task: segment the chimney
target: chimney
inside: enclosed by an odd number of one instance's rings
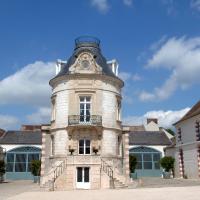
[[[41,125],[22,125],[21,127],[21,131],[40,131],[41,129]]]
[[[158,124],[158,119],[156,118],[147,118],[147,124],[151,123],[149,122],[155,122],[153,123]]]

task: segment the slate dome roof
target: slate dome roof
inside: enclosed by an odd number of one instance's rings
[[[78,56],[83,52],[88,52],[92,54],[94,58],[98,65],[102,67],[102,73],[109,76],[116,77],[116,76],[112,71],[110,67],[108,66],[107,61],[103,55],[102,56],[100,45],[100,40],[97,38],[89,36],[82,36],[75,39],[75,47],[73,53],[66,63],[62,68],[55,78],[57,78],[57,77],[69,74],[69,70],[70,66],[74,64]]]

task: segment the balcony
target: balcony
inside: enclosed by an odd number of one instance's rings
[[[100,155],[84,155],[86,156],[82,155],[69,155],[67,158],[67,164],[70,165],[70,164],[73,165],[80,165],[91,164],[89,165],[94,164],[99,164],[100,166],[101,162]]]
[[[102,116],[98,115],[69,115],[68,118],[68,125],[71,126],[79,125],[82,126],[89,126],[87,125],[92,126],[90,125],[95,126],[101,126],[102,124]]]

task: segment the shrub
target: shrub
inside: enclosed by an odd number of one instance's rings
[[[41,162],[40,160],[32,160],[31,165],[31,172],[33,175],[34,176],[40,176]]]
[[[174,166],[175,159],[174,158],[169,156],[164,156],[166,157],[161,158],[160,163],[162,167],[163,168],[164,168],[166,172],[170,172],[168,171],[173,170]]]
[[[3,176],[5,173],[6,172],[5,168],[5,164],[4,160],[0,160],[0,182],[3,182]]]
[[[131,155],[129,157],[129,163],[130,173],[134,173],[135,171],[135,170],[137,163],[137,158],[135,156]]]

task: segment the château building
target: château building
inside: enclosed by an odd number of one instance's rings
[[[128,131],[122,131],[121,116],[121,104],[122,98],[121,91],[124,85],[123,81],[118,76],[118,65],[116,60],[107,61],[102,54],[99,40],[91,37],[81,37],[75,40],[75,45],[73,53],[67,61],[57,61],[56,76],[49,81],[52,88],[52,97],[51,95],[52,108],[51,125],[42,125],[42,145],[41,186],[51,189],[61,190],[74,189],[93,189],[123,187],[127,186],[129,182],[129,146]]]

